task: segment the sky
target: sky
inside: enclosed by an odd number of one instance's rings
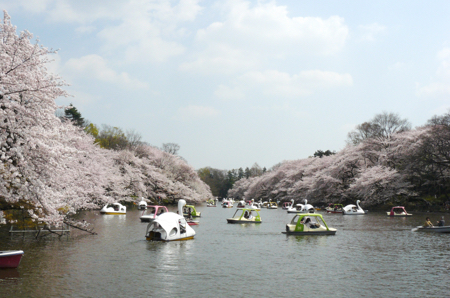
[[[382,112],[392,112],[410,121],[413,127],[424,125],[431,117],[449,112],[450,103],[450,1],[359,1],[309,1],[289,0],[267,1],[224,0],[216,1],[186,0],[103,0],[0,0],[0,7],[7,11],[18,31],[28,30],[47,48],[58,49],[48,70],[61,76],[70,86],[64,87],[72,97],[56,99],[59,105],[73,104],[89,121],[99,126],[105,124],[137,132],[151,145],[161,147],[163,143],[176,143],[181,146],[179,153],[193,168],[211,167],[226,170],[249,167],[255,163],[268,169],[282,161],[308,158],[317,150],[339,151],[345,147],[348,132]]]

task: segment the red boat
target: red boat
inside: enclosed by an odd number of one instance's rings
[[[11,250],[7,251],[0,251],[0,268],[15,268],[19,266],[22,257],[24,253],[22,250]]]

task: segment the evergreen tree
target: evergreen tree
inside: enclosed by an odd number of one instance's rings
[[[85,121],[80,112],[71,104],[70,103],[69,108],[65,109],[65,117],[71,120],[76,126],[83,127],[85,126]]]

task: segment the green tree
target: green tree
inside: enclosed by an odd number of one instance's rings
[[[239,180],[243,178],[245,174],[243,169],[242,168],[241,166],[238,170],[238,178],[237,176],[238,180]]]
[[[95,138],[97,139],[99,132],[99,130],[97,126],[96,126],[92,123],[91,123],[85,127],[84,130],[87,134],[91,134]]]
[[[251,173],[249,168],[247,166],[244,173],[244,174],[247,179],[251,176]]]
[[[120,128],[107,125],[102,125],[102,128],[97,137],[97,141],[100,146],[101,147],[106,149],[121,150],[125,149],[128,145],[128,142],[124,132]]]
[[[65,109],[65,116],[66,118],[71,120],[76,126],[83,127],[85,126],[85,121],[80,112],[71,104],[70,104],[68,108]]]
[[[335,151],[325,150],[327,151],[318,150],[314,153],[314,157],[318,157],[321,158],[324,156],[328,156],[336,154],[336,152]]]

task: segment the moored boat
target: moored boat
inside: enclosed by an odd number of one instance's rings
[[[117,203],[108,204],[103,207],[100,211],[101,214],[114,215],[119,215],[126,214],[126,206],[123,206],[122,204],[115,202]]]
[[[225,200],[227,201],[222,201],[222,204],[221,204],[223,208],[231,208],[233,207],[233,203],[231,201]]]
[[[403,206],[395,206],[394,208],[393,206],[390,212],[387,212],[387,216],[399,217],[412,216],[412,214],[407,213],[407,212]]]
[[[0,268],[15,268],[19,266],[22,257],[24,253],[22,250],[9,250],[5,251],[0,251]]]
[[[138,210],[143,210],[147,209],[147,203],[142,197],[142,199],[138,204]]]
[[[335,235],[337,230],[334,228],[328,227],[326,223],[321,214],[296,214],[289,224],[286,225],[286,231],[281,233],[289,235]]]
[[[291,202],[284,202],[282,206],[283,211],[284,210],[287,210],[293,206],[294,202],[294,200],[289,201]]]
[[[246,208],[242,209],[237,209],[232,218],[227,218],[227,223],[253,223],[257,224],[258,223],[262,223],[261,218],[259,212],[255,209]]]
[[[160,215],[164,213],[169,212],[166,206],[152,205],[148,205],[146,210],[143,211],[141,216],[140,218],[141,222],[150,222],[154,220]]]

